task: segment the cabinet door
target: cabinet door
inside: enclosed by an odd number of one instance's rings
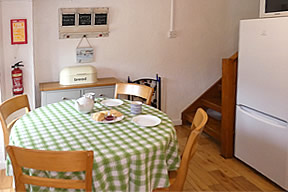
[[[114,97],[114,90],[115,86],[103,86],[99,87],[87,88],[83,89],[83,94],[88,93],[95,93],[95,97],[99,97],[112,98]]]
[[[81,89],[70,89],[68,90],[63,90],[51,91],[47,91],[41,92],[41,104],[42,106],[45,105],[62,101],[63,100],[72,99],[76,99],[80,97],[81,95]]]

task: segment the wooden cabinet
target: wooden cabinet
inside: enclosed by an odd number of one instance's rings
[[[112,85],[114,86],[106,86],[96,87],[83,89],[83,96],[86,93],[95,93],[95,96],[98,97],[106,97],[113,98],[114,96],[114,87],[116,86]]]
[[[79,98],[81,94],[81,90],[79,89],[68,89],[70,90],[65,90],[47,91],[41,91],[41,106],[43,106],[49,104],[58,102],[62,100],[70,99],[74,99]]]
[[[41,106],[57,102],[68,99],[76,99],[80,97],[86,93],[92,92],[96,94],[95,96],[98,97],[104,97],[113,98],[114,96],[114,92],[115,84],[120,81],[114,78],[100,78],[99,77],[98,82],[90,84],[69,85],[69,86],[60,85],[59,82],[40,83],[41,99]]]

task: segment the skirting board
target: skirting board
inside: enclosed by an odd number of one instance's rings
[[[182,120],[180,119],[173,119],[172,122],[174,126],[181,125],[182,125]]]

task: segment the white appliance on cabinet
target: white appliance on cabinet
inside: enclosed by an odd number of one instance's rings
[[[288,94],[288,17],[280,17],[276,18],[271,18],[240,21],[239,57],[238,64],[238,77],[236,115],[235,138],[235,156],[261,173],[286,190],[288,190]]]

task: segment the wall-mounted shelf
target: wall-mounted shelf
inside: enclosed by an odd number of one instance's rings
[[[86,35],[86,37],[90,38],[109,37],[109,8],[105,7],[99,8],[59,8],[59,38],[62,39],[76,38],[80,38]]]

